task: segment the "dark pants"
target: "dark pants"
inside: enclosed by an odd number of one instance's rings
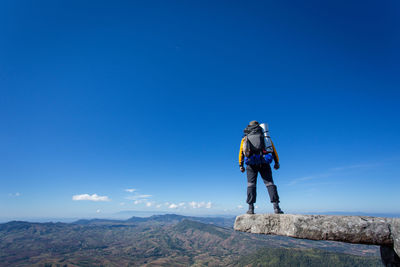
[[[247,173],[247,178],[248,182],[247,189],[247,204],[254,204],[256,201],[256,192],[257,176],[259,172],[264,183],[267,187],[271,202],[279,203],[279,198],[276,187],[273,181],[271,168],[269,164],[259,164],[255,165],[247,165],[246,169]]]

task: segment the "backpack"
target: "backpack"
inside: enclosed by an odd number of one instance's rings
[[[262,133],[262,131],[253,131],[245,135],[243,145],[243,152],[246,158],[252,155],[262,155],[264,150],[265,150],[265,144],[264,137]]]

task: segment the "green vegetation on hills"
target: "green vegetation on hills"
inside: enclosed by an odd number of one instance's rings
[[[343,267],[358,266],[362,267],[383,266],[379,257],[364,257],[318,250],[314,249],[297,249],[275,248],[263,248],[252,254],[243,257],[238,261],[237,266],[256,267],[261,267],[265,266],[274,267],[286,266],[301,267],[318,267],[322,266]]]
[[[315,248],[366,256],[378,256],[377,246],[354,245],[336,242],[321,242],[304,240],[275,236],[258,235],[236,232],[231,228],[221,227],[226,224],[226,219],[210,218],[197,218],[194,222],[191,217],[167,215],[154,217],[121,221],[113,220],[93,220],[79,221],[75,223],[45,223],[11,222],[0,225],[0,266],[75,266],[222,266],[231,266],[243,261],[242,257],[255,252],[261,248]]]
[[[197,229],[198,231],[207,232],[213,235],[219,236],[221,238],[225,239],[229,237],[230,235],[231,234],[227,233],[226,229],[220,228],[213,225],[206,224],[194,221],[188,220],[184,220],[176,225],[174,228],[177,231],[181,232],[185,232],[188,230],[193,229],[191,230]]]

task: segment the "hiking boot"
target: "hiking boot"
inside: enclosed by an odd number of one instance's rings
[[[254,205],[253,204],[249,204],[249,208],[247,212],[245,213],[250,214],[254,214]]]
[[[284,212],[280,209],[279,204],[280,203],[277,202],[273,203],[274,209],[274,213],[277,214],[283,214]]]

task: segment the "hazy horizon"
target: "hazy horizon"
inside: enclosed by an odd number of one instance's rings
[[[191,217],[204,217],[227,218],[233,218],[244,213],[230,214],[226,213],[226,214],[221,213],[205,214],[184,213],[179,213],[156,211],[140,211],[129,210],[111,214],[92,215],[73,217],[30,217],[26,217],[8,218],[0,217],[0,223],[7,223],[13,221],[22,221],[38,223],[55,222],[71,223],[80,220],[85,219],[89,220],[94,219],[126,220],[133,217],[140,217],[145,218],[150,217],[156,215],[177,215]],[[400,218],[400,213],[385,213],[363,212],[347,212],[335,211],[317,212],[312,211],[308,212],[289,212],[288,214],[322,215],[361,216],[386,217],[396,218]],[[124,215],[121,213],[127,213]],[[268,213],[273,213],[271,212],[265,212]]]

